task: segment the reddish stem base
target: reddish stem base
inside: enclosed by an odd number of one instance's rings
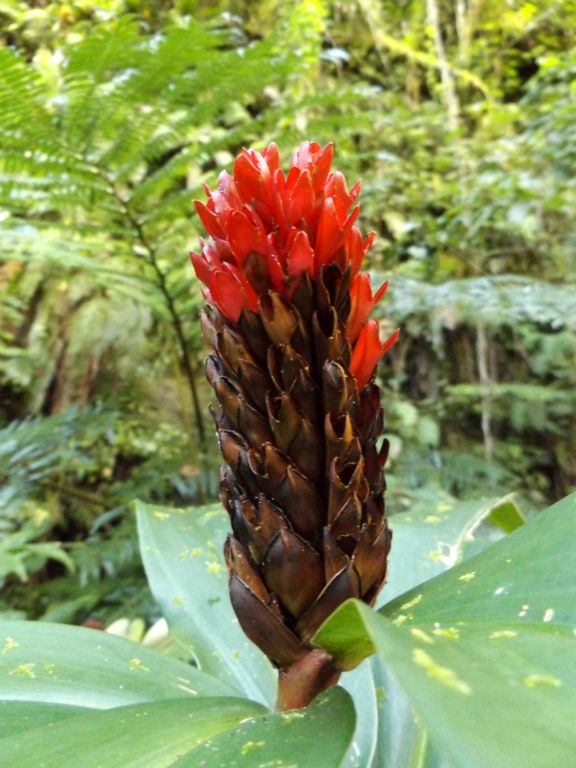
[[[287,669],[280,671],[278,687],[277,711],[283,711],[307,707],[318,694],[337,683],[341,673],[337,668],[333,657],[327,652],[321,649],[313,649]]]

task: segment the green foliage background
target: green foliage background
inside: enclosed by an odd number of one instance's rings
[[[381,309],[386,327],[402,326],[402,340],[379,369],[392,448],[388,474],[390,512],[516,491],[526,512],[562,496],[576,485],[576,266],[573,222],[576,205],[576,59],[571,32],[576,26],[576,5],[571,1],[419,0],[320,0],[239,2],[24,2],[1,0],[0,9],[0,605],[3,615],[106,623],[124,614],[152,616],[156,610],[143,581],[128,502],[136,496],[146,501],[189,506],[217,497],[217,460],[207,407],[210,398],[202,373],[204,354],[196,316],[203,299],[185,255],[203,235],[191,203],[244,146],[278,142],[285,159],[302,139],[336,142],[336,163],[351,179],[363,178],[362,227],[379,233],[369,267],[392,285]]]

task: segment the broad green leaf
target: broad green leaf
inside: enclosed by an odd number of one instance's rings
[[[151,588],[173,632],[191,647],[202,669],[219,677],[248,697],[272,706],[275,699],[276,675],[266,657],[246,638],[234,614],[229,600],[227,571],[222,554],[223,543],[229,528],[228,518],[220,505],[187,509],[171,509],[135,502],[142,557]]]
[[[222,734],[199,746],[175,764],[175,768],[250,768],[341,768],[354,733],[355,721],[354,707],[348,694],[342,688],[333,688],[319,696],[308,709],[265,715],[241,724],[235,729]]]
[[[102,711],[91,711],[75,717],[72,725],[66,720],[39,727],[0,739],[0,764],[17,766],[21,768],[38,768],[40,754],[42,768],[111,768],[116,765],[125,768],[163,768],[173,765],[180,756],[222,732],[232,729],[242,721],[262,714],[264,707],[246,700],[219,698],[199,698],[195,699],[174,699],[136,704]]]
[[[129,641],[93,630],[44,622],[4,621],[0,623],[0,699],[74,705],[96,708],[105,708],[161,699],[181,697],[234,695],[234,691],[224,683],[203,673],[191,666]]]
[[[390,524],[393,531],[393,540],[389,560],[389,578],[378,598],[379,606],[462,561],[464,545],[482,522],[495,516],[495,524],[502,520],[502,530],[510,530],[506,526],[518,521],[522,515],[508,496],[501,500],[485,500],[465,502],[436,499],[430,507],[419,506],[416,510],[395,515],[390,518]]]
[[[376,686],[379,714],[377,740],[377,749],[370,768],[448,768],[448,765],[430,742],[426,730],[415,716],[411,703],[405,693],[387,670],[380,656],[373,656],[369,663]],[[359,669],[369,665],[360,665]]]
[[[431,741],[451,766],[466,768],[548,768],[552,765],[568,765],[576,752],[576,736],[570,724],[576,710],[576,638],[576,585],[573,574],[573,544],[576,534],[576,494],[572,494],[514,533],[459,566],[406,594],[377,613],[356,600],[344,604],[321,628],[313,640],[353,666],[371,651],[379,653],[387,672],[405,692],[419,720],[426,727]]]
[[[470,768],[547,768],[551,765],[569,765],[576,748],[576,734],[566,725],[573,720],[576,703],[576,671],[574,663],[575,640],[571,632],[545,634],[529,630],[493,629],[490,625],[454,627],[442,634],[397,625],[359,602],[348,604],[348,611],[339,618],[347,623],[351,633],[366,634],[396,682],[405,690],[420,720],[426,727],[432,741],[455,767]]]
[[[562,625],[571,631],[576,625],[576,580],[574,576],[574,542],[576,538],[576,493],[573,493],[538,515],[524,526],[448,572],[426,584],[422,590],[417,588],[387,604],[381,611],[399,623],[405,615],[408,623],[415,625],[450,625],[456,622],[471,624],[517,623],[522,626],[532,625],[536,631],[549,632]]]
[[[359,762],[363,765],[368,766],[376,751],[378,720],[378,701],[374,678],[369,665],[361,665],[355,669],[344,673],[341,678],[340,684],[352,697],[357,715],[354,735],[342,768],[355,768]]]
[[[24,701],[0,701],[0,739],[14,734],[21,731],[27,731],[33,728],[56,722],[90,712],[89,708],[64,705],[60,704],[49,704]]]

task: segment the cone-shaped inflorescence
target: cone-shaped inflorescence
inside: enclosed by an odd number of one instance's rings
[[[330,170],[333,148],[305,142],[293,156],[287,176],[281,170],[277,147],[272,143],[263,153],[244,149],[235,162],[233,174],[221,173],[216,191],[207,190],[208,204],[196,203],[197,211],[210,236],[191,257],[209,305],[202,315],[203,331],[213,351],[207,362],[207,375],[220,405],[215,415],[222,455],[221,494],[234,530],[225,544],[233,608],[244,631],[280,670],[280,708],[299,706],[339,677],[328,654],[311,648],[309,639],[341,602],[354,596],[372,604],[384,581],[391,535],[387,525],[383,500],[386,447],[376,448],[384,426],[379,391],[372,379],[379,358],[396,341],[397,331],[382,344],[377,323],[368,316],[387,288],[385,284],[373,295],[368,275],[358,270],[374,236],[363,238],[356,224],[359,183],[349,191],[342,173]]]

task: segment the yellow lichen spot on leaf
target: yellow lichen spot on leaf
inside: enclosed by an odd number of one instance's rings
[[[148,672],[151,670],[147,666],[142,663],[139,659],[135,657],[129,661],[129,666],[130,670],[137,671]]]
[[[172,604],[175,606],[180,607],[184,607],[186,603],[185,598],[181,595],[175,595],[172,599]]]
[[[523,681],[526,686],[531,688],[536,686],[559,687],[563,684],[559,679],[551,675],[537,674],[532,674],[524,677]]]
[[[5,655],[11,651],[19,647],[19,645],[14,639],[10,637],[5,637],[5,643],[1,651],[1,655]]]
[[[55,664],[51,663],[45,663],[43,668],[45,672],[49,675],[53,675],[54,674]]]
[[[434,640],[424,631],[418,628],[412,628],[410,631],[411,635],[422,642],[432,645],[434,644]]]
[[[554,609],[550,608],[547,608],[543,616],[543,621],[546,623],[551,622],[554,617],[555,613]]]
[[[474,571],[470,571],[458,577],[458,580],[466,582],[473,580],[476,576],[476,572]]]
[[[412,655],[412,660],[420,667],[425,670],[427,676],[450,688],[463,695],[471,695],[471,687],[464,681],[459,678],[454,670],[437,664],[430,656],[430,655],[421,649],[414,649]]]
[[[396,618],[394,619],[392,623],[398,626],[402,625],[408,618],[409,617],[405,614],[401,614]]]
[[[185,548],[186,549],[182,549],[177,556],[177,560],[181,560],[185,558],[189,555],[189,550]]]
[[[442,518],[440,516],[436,515],[429,515],[424,518],[423,522],[429,524],[436,524],[442,522]]]
[[[439,541],[437,549],[427,552],[426,556],[434,562],[439,562],[448,568],[453,566],[457,562],[459,554],[458,548],[446,542]]]
[[[153,512],[153,516],[160,520],[164,520],[169,519],[171,513],[163,512],[157,510]]]
[[[198,557],[203,556],[204,552],[202,548],[197,547],[190,550],[190,557]]]
[[[305,714],[302,712],[296,711],[292,711],[282,712],[281,715],[283,721],[290,723],[296,720],[301,719],[305,717]]]
[[[400,610],[408,610],[414,607],[420,603],[423,597],[422,594],[418,594],[416,597],[409,601],[408,601],[400,606]]]
[[[512,630],[502,630],[498,631],[495,631],[490,634],[489,639],[494,640],[498,639],[502,639],[516,637],[518,633]]]
[[[453,509],[453,505],[449,503],[445,502],[440,502],[436,507],[437,512],[441,513],[446,512],[448,512]]]
[[[13,669],[8,673],[11,676],[18,676],[31,678],[35,678],[36,676],[34,669],[36,665],[35,663],[26,663],[20,665]]]
[[[454,627],[444,628],[438,628],[433,629],[433,634],[437,636],[444,637],[451,639],[460,639],[460,633],[458,629]]]
[[[221,563],[215,562],[205,562],[207,572],[216,575],[218,575],[226,570]]]
[[[248,754],[264,746],[266,742],[262,741],[248,741],[242,746],[240,751],[242,755]]]

